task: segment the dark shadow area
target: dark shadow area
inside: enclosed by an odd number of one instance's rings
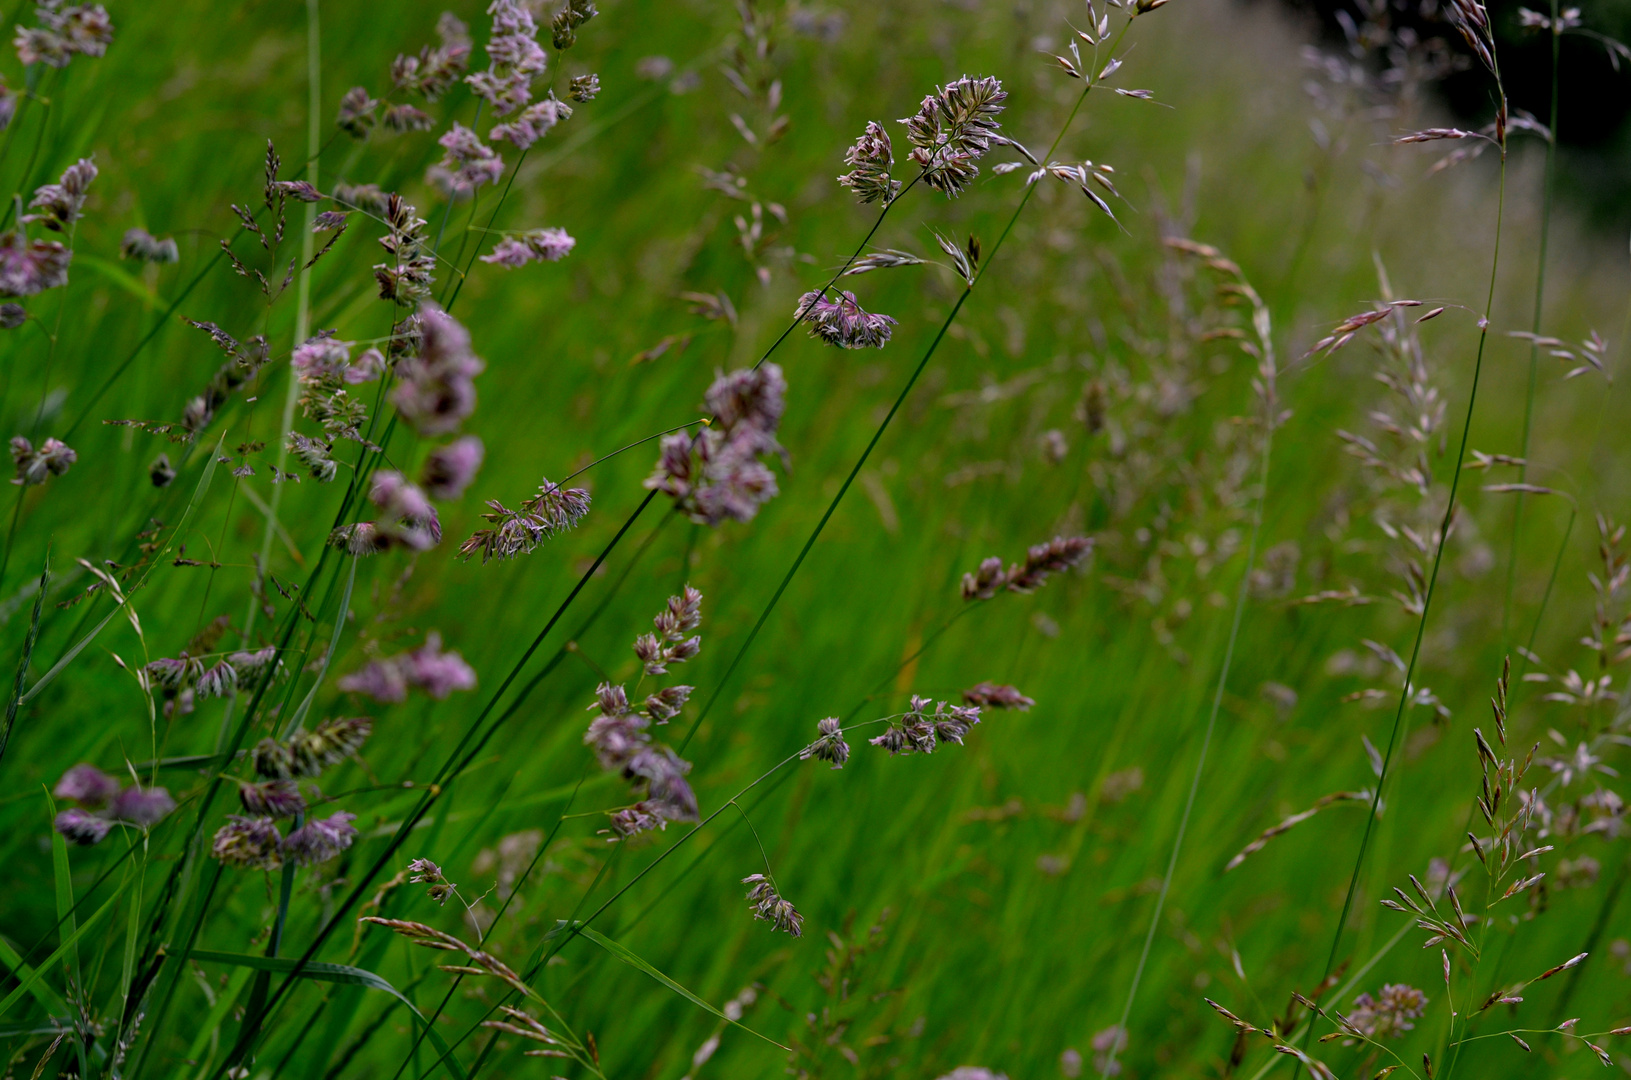
[[[1578,7],[1580,25],[1564,31],[1558,44],[1558,134],[1560,152],[1559,194],[1602,227],[1631,227],[1631,202],[1625,179],[1631,172],[1631,60],[1615,44],[1631,38],[1631,4],[1613,0]],[[1430,0],[1288,0],[1288,5],[1317,19],[1326,50],[1368,56],[1373,67],[1386,51],[1364,48],[1383,34],[1412,33],[1424,43],[1437,39],[1457,60],[1456,69],[1436,83],[1435,94],[1462,126],[1481,126],[1493,120],[1496,104],[1492,83],[1452,23],[1448,5]],[[1487,5],[1511,107],[1547,124],[1552,108],[1551,37],[1549,29],[1524,26],[1523,8],[1550,17],[1549,6],[1493,0]]]

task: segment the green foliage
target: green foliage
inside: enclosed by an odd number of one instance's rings
[[[1386,983],[1422,988],[1428,1009],[1387,1051],[1463,1076],[1595,1075],[1599,1058],[1555,1025],[1579,1014],[1581,1035],[1628,1023],[1624,817],[1590,801],[1609,773],[1561,771],[1580,743],[1625,771],[1623,691],[1624,610],[1593,514],[1624,520],[1631,445],[1606,373],[1560,376],[1596,356],[1615,372],[1627,299],[1623,245],[1580,233],[1559,208],[1542,330],[1572,357],[1540,374],[1526,492],[1502,491],[1503,465],[1469,456],[1414,684],[1362,866],[1354,868],[1377,780],[1365,740],[1386,751],[1419,613],[1413,609],[1462,438],[1498,213],[1496,153],[1426,176],[1431,159],[1386,138],[1433,122],[1425,88],[1387,112],[1302,97],[1301,39],[1271,11],[1214,0],[1122,14],[1072,3],[602,1],[540,16],[549,64],[534,93],[594,72],[602,89],[562,121],[474,201],[445,202],[426,178],[449,122],[491,128],[462,83],[424,107],[435,128],[354,139],[334,126],[348,88],[385,98],[392,58],[436,42],[436,8],[410,4],[228,5],[112,5],[113,45],[60,69],[0,61],[20,108],[0,140],[0,184],[24,196],[92,153],[100,172],[74,231],[69,285],[24,299],[30,320],[0,334],[0,435],[64,439],[78,460],[18,494],[0,582],[0,641],[21,667],[0,746],[0,1021],[9,1074],[216,1077],[494,1075],[936,1077],[973,1063],[1019,1078],[1117,1064],[1128,1077],[1257,1076],[1295,1062],[1207,1007],[1302,1038],[1297,992],[1345,1014]],[[383,382],[296,385],[289,356],[310,332],[384,350],[404,309],[378,299],[384,213],[362,210],[308,244],[306,205],[265,189],[269,140],[283,181],[377,183],[417,206],[437,298],[470,333],[484,463],[468,495],[438,502],[440,545],[355,555],[330,534],[369,515],[367,476],[395,468],[412,480],[445,437],[398,420]],[[775,497],[750,521],[699,525],[644,488],[661,433],[697,421],[716,373],[750,367],[772,348],[788,383]],[[912,180],[903,115],[964,72],[1004,80],[1003,133],[1062,166],[1029,187],[1021,151],[998,145],[960,199],[909,184],[883,217],[834,180],[869,119],[891,131],[896,179]],[[1516,143],[1506,169],[1506,226],[1469,448],[1516,455],[1524,427],[1533,286],[1542,152]],[[607,819],[656,783],[583,745],[599,684],[624,683],[636,708],[658,678],[698,688],[671,725],[648,729],[688,762],[698,811],[616,844]],[[1523,860],[1546,884],[1487,901],[1471,847],[1476,798],[1538,742],[1526,789],[1546,789],[1555,852]],[[278,753],[303,805],[275,822],[281,836],[354,813],[355,840],[332,856],[248,870],[211,859],[213,839]],[[179,804],[148,829],[127,821],[83,849],[46,828],[39,793],[80,762]],[[837,283],[897,323],[884,349],[833,349],[789,327],[799,297],[831,280],[867,237],[866,252],[910,253]],[[958,745],[895,756],[868,742],[917,695],[953,705],[982,681],[1019,687],[1029,710],[988,709]],[[1436,861],[1461,869],[1477,951],[1420,950],[1410,919],[1378,905]],[[966,603],[958,583],[988,557],[1023,566],[1030,546],[1073,534],[1095,540],[1093,558],[1034,589]],[[493,500],[556,514],[535,551],[486,563],[455,558]],[[703,593],[697,657],[655,674],[630,647],[686,583]],[[565,258],[508,269],[474,260],[499,240],[564,227],[577,241]],[[183,695],[138,672],[184,653],[234,680],[229,693]],[[432,635],[475,668],[476,687],[431,695],[414,665]],[[1353,1038],[1306,1049],[1345,1077],[1394,1060]],[[799,757],[825,716],[843,719],[851,752],[841,771]],[[741,879],[762,872],[803,921],[756,920]],[[126,229],[177,239],[176,264],[119,261]],[[1497,764],[1473,740],[1508,656]],[[1077,46],[1076,76],[1126,61],[1089,94],[1057,64],[1076,25],[1103,42]],[[1346,318],[1414,298],[1333,350],[1315,345]],[[333,437],[331,483],[282,437]],[[317,167],[306,173],[308,65],[320,72]],[[407,680],[396,703],[339,688],[364,673]],[[1504,583],[1515,496],[1526,498],[1510,604]],[[593,497],[582,521],[548,502],[571,483]],[[459,3],[481,69],[486,5]],[[1318,991],[1334,936],[1342,972]],[[227,659],[270,647],[282,666]]]

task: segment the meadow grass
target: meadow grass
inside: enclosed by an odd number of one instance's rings
[[[1591,677],[1599,514],[1625,518],[1626,449],[1616,372],[1628,310],[1625,244],[1589,233],[1551,200],[1544,143],[1517,132],[1502,175],[1493,152],[1429,176],[1436,154],[1386,138],[1438,123],[1428,94],[1381,121],[1304,95],[1303,33],[1277,10],[1211,1],[1108,16],[1122,67],[1103,87],[1150,88],[1154,102],[1090,92],[1049,60],[1090,17],[1080,3],[750,6],[606,0],[537,86],[594,71],[603,86],[473,203],[443,201],[423,179],[449,121],[477,125],[477,101],[462,87],[431,105],[435,130],[352,140],[333,121],[350,86],[385,92],[391,58],[434,40],[440,7],[183,3],[155,9],[114,4],[107,55],[4,71],[21,100],[0,152],[0,179],[24,197],[86,155],[101,170],[72,236],[70,284],[26,300],[30,321],[3,333],[6,434],[65,439],[78,455],[67,473],[17,490],[0,589],[0,634],[20,664],[4,745],[0,998],[9,1076],[767,1075],[940,1077],[963,1065],[1011,1075],[1252,1076],[1294,1067],[1291,1044],[1346,1078],[1387,1067],[1481,1076],[1584,1076],[1604,1066],[1578,1037],[1629,1022],[1621,814],[1586,802],[1583,834],[1565,812],[1614,776],[1555,772],[1584,738],[1623,768],[1623,707],[1542,700],[1570,669]],[[326,243],[302,222],[333,204],[289,204],[281,255],[269,261],[229,205],[258,206],[268,139],[288,180],[375,182],[412,200],[438,253],[435,292],[487,362],[468,421],[487,454],[469,494],[440,504],[441,546],[358,558],[324,540],[367,508],[351,467],[417,471],[431,446],[363,383],[377,451],[350,443],[335,483],[268,484],[291,422],[289,352],[315,330],[382,344],[402,314],[376,298],[379,221],[355,212],[337,245],[272,304],[220,254],[219,241],[274,280]],[[892,129],[897,179],[913,177],[898,117],[964,73],[1004,80],[1003,131],[1040,155],[1114,165],[1114,221],[1069,184],[989,168],[954,201],[917,183],[884,216],[833,181],[868,119]],[[698,689],[660,738],[685,755],[702,820],[613,844],[604,830],[630,789],[582,744],[599,683],[652,692],[629,645],[686,583],[702,591],[701,654],[663,677]],[[1490,910],[1517,922],[1473,923],[1447,989],[1438,946],[1378,902],[1415,874],[1445,906],[1430,860],[1468,870],[1460,895],[1483,911],[1482,872],[1465,844],[1483,772],[1473,736],[1508,657],[1514,666],[1502,759],[1541,744],[1527,781],[1557,813],[1522,874],[1549,878]],[[751,367],[771,350],[788,383],[775,497],[749,522],[700,525],[645,488],[661,432],[700,421],[715,373]],[[374,718],[362,750],[329,766],[305,797],[355,815],[356,839],[335,858],[266,873],[207,857],[249,767],[220,755],[332,716]],[[857,726],[843,770],[797,759],[824,716],[865,725],[990,680],[1036,699],[1028,711],[987,710],[961,746],[891,757]],[[861,245],[949,263],[929,229],[983,247],[975,281],[937,264],[837,279],[896,324],[884,349],[831,349],[790,325],[799,296],[830,282]],[[286,647],[289,676],[167,718],[132,672],[177,652],[220,615],[233,623],[223,648]],[[1341,430],[1384,443],[1369,415],[1400,400],[1374,376],[1416,355],[1443,414],[1422,444],[1427,495],[1344,452]],[[51,829],[61,775],[80,761],[175,797],[174,813],[81,848]],[[511,561],[455,558],[489,499],[515,502],[565,477],[594,497],[588,516]],[[1467,451],[1526,456],[1522,481],[1557,493],[1482,490],[1518,478],[1511,467],[1466,470],[1427,618],[1392,600],[1411,547],[1375,520],[1436,527],[1463,440]],[[1262,1028],[1290,1015],[1295,991],[1345,1014],[1384,984],[1409,984],[1430,999],[1414,1030],[1319,1044],[1337,1019],[1240,1038],[1205,999]],[[177,421],[225,358],[185,317],[268,338],[271,363],[189,443],[105,420]],[[475,669],[476,688],[382,705],[335,686],[370,662],[420,647],[431,630]],[[1093,558],[1030,593],[964,601],[963,574],[1070,534],[1093,538]],[[475,261],[503,232],[565,227],[577,242],[566,259],[509,270]],[[1608,338],[1607,373],[1583,373],[1508,331],[1531,330],[1579,347],[1594,328]],[[753,918],[742,877],[766,873],[803,919],[800,938]],[[1399,706],[1402,680],[1365,640],[1408,658],[1420,627],[1417,678],[1448,711]],[[1336,350],[1314,348],[1342,320],[1388,299],[1420,299]],[[455,962],[361,916],[420,923],[479,949]],[[119,259],[130,226],[178,241],[176,265]],[[430,860],[458,892],[441,905],[408,879],[410,860]],[[1588,959],[1484,1013],[1478,1004],[1584,951]],[[1338,792],[1336,800],[1225,869],[1255,837]],[[705,319],[680,294],[722,292],[734,317]],[[563,1040],[542,1043],[502,1006],[524,1008]],[[1243,341],[1278,357],[1272,396]],[[466,4],[479,69],[489,16]],[[1603,609],[1608,634],[1623,634],[1624,591]],[[1391,758],[1381,793],[1362,735]],[[148,477],[161,451],[179,474],[161,490]],[[1351,588],[1375,603],[1297,603]],[[253,597],[254,555],[277,581]]]

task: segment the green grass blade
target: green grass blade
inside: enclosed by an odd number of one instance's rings
[[[723,1012],[670,978],[616,941],[589,927],[580,927],[578,933],[592,941],[626,964],[641,971],[670,990],[715,1016],[781,1049],[790,1051],[790,1048],[732,1019]]]
[[[413,1002],[386,980],[375,973],[351,966],[310,961],[301,966],[296,960],[194,949],[188,954],[190,958],[204,962],[224,963],[269,972],[292,973],[311,980],[361,986],[389,994],[407,1007],[424,1029],[427,1037],[438,1052],[443,1065],[456,1080],[464,1080],[464,1073],[441,1036],[433,1030]]]
[[[70,1014],[66,1002],[49,984],[37,980],[32,983],[31,993],[53,1018],[67,1018]],[[27,980],[33,977],[34,969],[27,964],[22,957],[4,938],[0,938],[0,964],[4,964],[20,980]]]
[[[252,968],[244,967],[232,973],[225,988],[217,995],[213,1005],[190,1045],[186,1057],[187,1061],[201,1061],[206,1048],[227,1017],[243,988],[253,974]]]
[[[146,284],[111,260],[88,254],[76,253],[73,265],[93,270],[139,300],[150,309],[168,304],[164,299],[148,288]]]
[[[125,605],[119,604],[114,607],[89,633],[77,643],[48,671],[31,687],[18,698],[18,704],[26,703],[42,690],[92,642]],[[153,565],[157,565],[162,556],[183,533],[209,486],[217,466],[221,441],[218,440],[217,446],[209,455],[199,482],[164,550],[155,555]],[[153,567],[149,567],[130,594],[135,593],[145,582]]]
[[[15,679],[13,690],[9,698],[3,727],[0,727],[0,759],[3,757],[16,716],[24,695],[24,687],[33,652],[38,636],[43,606],[49,575],[49,551],[33,604],[30,624]]]
[[[135,880],[129,910],[118,1000],[124,1016],[133,1015],[133,1003],[128,1000],[134,977],[138,946],[141,934],[141,916],[143,889],[146,865],[145,840],[143,857],[135,861],[135,866],[127,868],[127,875]]]
[[[112,910],[127,887],[127,883],[121,885],[98,910],[69,936],[58,947],[43,963],[23,977],[20,985],[0,1002],[0,1017],[4,1016],[21,997],[32,992],[44,974],[53,968],[72,949],[76,949],[79,939],[98,925]]]
[[[335,616],[333,631],[328,649],[322,660],[317,676],[310,690],[284,728],[280,738],[287,739],[297,731],[308,714],[318,692],[326,677],[331,663],[339,648],[340,641],[343,633],[356,579],[358,559],[353,555],[338,611]]]
[[[50,833],[55,898],[59,933],[66,935],[69,947],[66,958],[72,984],[79,984],[81,980],[80,965],[77,945],[73,944],[77,938],[77,921],[74,914],[74,899],[65,837],[52,826]],[[56,810],[54,799],[47,790],[48,820],[54,825]]]

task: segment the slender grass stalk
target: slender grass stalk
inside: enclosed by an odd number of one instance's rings
[[[1127,1027],[1179,860],[1198,794],[1237,645],[1262,532],[1278,406],[1271,392],[1266,399],[1263,419],[1264,433],[1259,465],[1258,487],[1246,559],[1237,588],[1228,636],[1198,756],[1173,844],[1128,993],[1117,1026],[1118,1035],[1126,1037]],[[1112,1038],[1101,1075],[1115,1075],[1121,1038]],[[1263,346],[1266,350],[1271,345],[1265,335]]]
[[[571,637],[571,641],[577,641],[599,620],[654,542],[675,515],[667,515],[646,537],[615,582],[606,592],[599,603]],[[576,787],[574,795],[563,808],[545,841],[541,845],[525,871],[516,879],[511,892],[481,935],[480,940],[484,943],[497,928],[517,896],[547,852],[550,844],[566,820],[576,796]],[[500,723],[521,706],[530,694],[569,654],[564,644],[538,674],[523,687],[510,707],[500,718]],[[428,1020],[427,1025],[434,1025],[445,1010],[462,980],[462,975],[456,978]],[[424,1036],[422,1031],[416,1033],[405,1062],[412,1060]],[[584,782],[581,778],[578,787]]]
[[[984,277],[1034,193],[1037,184],[1028,184],[994,245],[990,249],[971,280],[966,283],[927,349],[798,554],[758,617],[678,747],[682,753],[719,700],[733,676],[836,510],[920,377],[974,289]],[[1095,84],[1088,80],[1043,158],[1051,161]],[[1133,17],[1129,15],[1107,52],[1113,58],[1132,23]],[[790,327],[777,341],[777,345],[792,331]]]
[[[1472,381],[1445,512],[1441,524],[1419,619],[1382,765],[1368,809],[1365,826],[1322,978],[1328,978],[1340,954],[1342,940],[1353,906],[1377,817],[1377,811],[1403,727],[1445,548],[1453,519],[1479,387],[1499,264],[1500,244],[1504,212],[1506,158],[1504,144],[1502,151],[1493,249],[1486,302],[1480,327]],[[1303,1042],[1305,1052],[1311,1043],[1317,1024],[1311,1020]],[[1293,1070],[1294,1079],[1300,1072],[1300,1063]]]
[[[27,676],[39,632],[43,606],[49,581],[49,552],[48,548],[35,597],[28,629],[26,633],[11,692],[8,696],[6,711],[0,733],[0,759],[3,759],[11,735],[26,686]]]
[[[1554,201],[1559,109],[1559,81],[1561,26],[1558,0],[1551,0],[1550,109],[1533,310],[1525,402],[1520,451],[1519,483],[1527,481],[1539,363],[1539,348],[1536,339],[1540,332],[1543,320],[1550,226]],[[1521,489],[1516,494],[1507,564],[1502,621],[1502,641],[1504,647],[1508,637],[1521,539],[1525,493]]]
[[[320,0],[306,0],[308,109],[307,126],[308,149],[304,178],[320,191],[319,161],[322,148],[321,113],[321,59]],[[304,207],[301,248],[301,269],[298,274],[293,346],[298,347],[310,334],[312,260],[315,250],[315,203],[305,203]],[[295,410],[300,391],[299,379],[290,368],[277,437],[277,473],[285,473],[288,463],[288,437],[293,427]],[[268,574],[284,484],[272,484],[259,556],[260,573]],[[243,640],[246,648],[251,647],[253,626],[259,609],[258,597],[251,595],[244,621]]]
[[[424,815],[439,796],[443,785],[469,765],[513,712],[513,708],[500,717],[475,743],[473,748],[465,751],[494,708],[589,580],[655,497],[656,491],[651,491],[646,496],[551,617],[501,683],[499,688],[466,730],[421,803],[403,824],[366,876],[357,883],[339,910],[349,910],[405,840],[410,830]],[[266,1003],[266,1011],[272,1009],[300,975],[301,968],[312,959],[337,923],[336,918],[324,926],[297,962],[296,968],[288,974]],[[823,289],[830,289],[861,254],[891,208],[898,202],[897,198],[884,207],[867,236]],[[255,1038],[247,1029],[228,1059],[239,1060],[247,1052]],[[761,364],[805,318],[802,312],[766,352]],[[227,1066],[223,1065],[211,1075],[218,1078]],[[457,299],[457,288],[449,299],[449,306]],[[219,782],[218,776],[210,789],[212,794]],[[515,170],[513,168],[509,182],[513,183]],[[510,190],[507,183],[504,195]]]

